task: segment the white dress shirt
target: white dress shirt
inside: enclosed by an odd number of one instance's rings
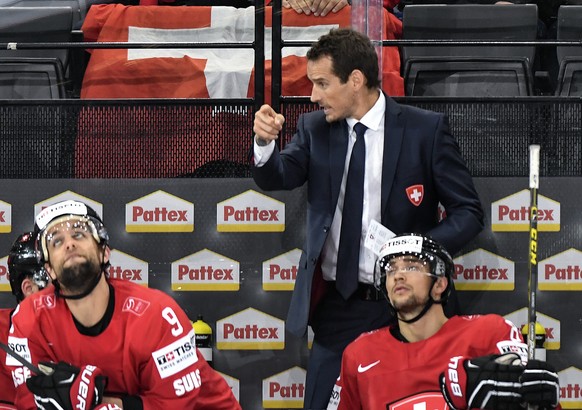
[[[336,268],[346,183],[350,157],[356,138],[353,128],[357,122],[363,123],[367,128],[364,136],[366,144],[366,154],[362,222],[362,233],[360,240],[359,281],[365,283],[372,284],[376,258],[373,252],[363,246],[369,222],[373,219],[379,222],[381,221],[381,183],[384,142],[384,124],[386,100],[384,94],[380,92],[378,99],[372,108],[358,121],[353,118],[346,118],[349,130],[349,137],[347,153],[338,200],[330,230],[322,251],[322,271],[324,280],[336,280]],[[268,161],[274,150],[275,145],[274,140],[264,146],[259,146],[255,138],[254,147],[254,160],[255,166],[260,167]]]

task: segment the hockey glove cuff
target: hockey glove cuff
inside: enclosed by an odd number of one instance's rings
[[[558,406],[559,396],[559,382],[558,375],[553,367],[549,364],[543,361],[535,360],[529,360],[520,378],[521,386],[520,392],[524,403],[536,406],[540,410],[554,409]]]
[[[477,409],[514,410],[520,409],[521,396],[520,392],[521,384],[519,379],[524,369],[519,355],[512,353],[501,355],[490,355],[471,359],[461,356],[451,358],[447,370],[440,376],[440,387],[447,404],[454,410]]]
[[[38,365],[43,374],[31,376],[26,383],[28,388],[34,395],[35,401],[38,407],[48,410],[72,410],[81,408],[92,409],[103,400],[103,392],[107,383],[107,378],[98,367],[87,365],[80,369],[64,362],[55,363],[42,362]]]

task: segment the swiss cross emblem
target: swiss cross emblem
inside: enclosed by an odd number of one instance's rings
[[[407,188],[406,189],[407,196],[411,203],[415,206],[419,206],[421,203],[423,199],[424,193],[424,186],[419,184],[417,185],[413,185]]]

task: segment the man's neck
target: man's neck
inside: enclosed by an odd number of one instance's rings
[[[448,320],[444,313],[441,305],[435,304],[427,311],[425,315],[415,322],[411,323],[407,323],[399,321],[400,332],[404,338],[410,342],[415,342],[427,339],[431,337],[438,332],[443,325]]]
[[[88,295],[81,299],[76,300],[72,299],[66,299],[67,306],[76,320],[85,327],[89,327],[93,326],[101,320],[106,312],[109,301],[109,287],[105,275],[101,275],[101,278],[93,291]]]
[[[353,116],[356,120],[360,120],[368,111],[370,111],[377,101],[380,95],[380,90],[376,89],[367,89],[366,87],[365,91],[360,94],[357,103],[356,101],[357,111]]]

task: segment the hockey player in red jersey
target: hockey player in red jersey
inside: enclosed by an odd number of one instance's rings
[[[18,236],[11,248],[7,259],[8,271],[8,277],[12,292],[16,298],[18,304],[26,297],[46,287],[49,281],[48,275],[45,269],[39,263],[36,256],[35,245],[35,235],[31,232],[27,232]],[[12,357],[6,355],[5,351],[0,349],[0,409],[9,408],[8,406],[2,407],[2,405],[14,404],[16,391],[14,387],[13,377],[8,369],[7,364],[17,364]],[[0,309],[0,341],[6,345],[11,324],[11,315],[15,309]]]
[[[112,279],[106,274],[110,253],[108,233],[99,216],[86,204],[76,201],[64,201],[43,209],[35,218],[38,233],[37,248],[54,285],[23,301],[13,316],[13,330],[9,336],[9,343],[18,344],[23,357],[39,367],[41,372],[28,378],[15,378],[17,389],[16,405],[18,409],[106,409],[193,409],[232,410],[241,408],[226,381],[210,367],[196,348],[194,331],[186,314],[171,297],[162,292],[125,281]],[[20,368],[13,371],[28,372]]]
[[[454,268],[452,258],[442,246],[431,239],[413,234],[405,234],[391,239],[382,247],[377,264],[377,286],[384,292],[396,314],[397,320],[393,325],[363,334],[345,349],[340,373],[327,410],[345,410],[368,409],[372,410],[453,409],[493,409],[518,410],[529,403],[539,409],[553,409],[558,406],[559,388],[557,373],[547,363],[534,360],[527,364],[527,348],[518,329],[510,322],[497,315],[446,317],[443,311],[451,285],[450,278]]]

